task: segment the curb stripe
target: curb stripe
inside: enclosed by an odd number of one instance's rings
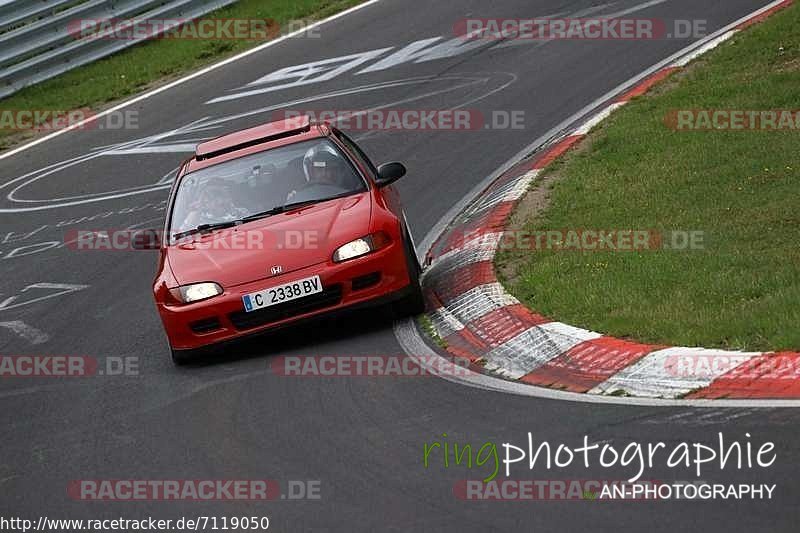
[[[455,318],[452,314],[448,312],[446,308],[439,308],[432,311],[429,311],[428,314],[434,328],[439,336],[444,339],[465,328],[464,325]]]
[[[575,135],[586,135],[596,126],[611,115],[614,111],[625,104],[625,102],[615,102],[601,111],[595,116],[589,120],[582,126],[576,130]]]
[[[576,392],[587,392],[626,367],[631,365],[646,355],[662,347],[636,343],[605,336],[594,340],[585,341],[531,373],[522,377],[522,381],[532,384]]]
[[[678,70],[681,70],[677,67],[666,67],[647,78],[635,87],[617,99],[617,103],[626,103],[632,99],[643,95],[647,92],[654,86],[665,79]]]
[[[687,398],[718,398],[735,397],[758,398],[793,398],[800,397],[800,354],[793,352],[780,352],[760,355],[751,359],[731,370],[713,381],[708,387],[690,394]]]
[[[547,323],[552,320],[530,312],[524,305],[517,303],[493,310],[472,321],[466,325],[467,329],[486,341],[488,345],[494,347],[499,346],[527,330],[533,327]]]
[[[511,379],[518,379],[584,341],[599,338],[601,334],[575,328],[558,322],[551,322],[530,328],[487,353],[485,357],[486,361],[486,368]]]
[[[651,397],[679,398],[708,385],[727,370],[716,369],[710,366],[701,372],[695,370],[684,372],[680,366],[680,361],[694,361],[698,360],[715,361],[725,360],[735,367],[754,357],[760,356],[761,352],[736,352],[684,347],[671,347],[651,353],[630,366],[625,368],[588,392],[598,394],[615,394],[624,393],[636,396]]]
[[[423,276],[429,280],[432,278],[437,278],[462,267],[474,263],[493,260],[498,241],[503,236],[500,233],[483,235],[479,238],[465,243],[463,247],[451,250],[449,250],[441,256],[432,260]]]
[[[481,285],[493,283],[497,281],[494,273],[492,261],[488,260],[473,263],[460,267],[449,272],[446,278],[431,283],[431,289],[437,296],[440,301],[446,304],[453,301],[457,297]]]
[[[476,320],[491,311],[511,305],[520,303],[514,297],[507,293],[499,283],[495,282],[475,287],[462,294],[458,295],[450,302],[445,302],[448,310],[451,313],[463,324]]]
[[[559,142],[549,150],[539,159],[538,159],[534,165],[533,169],[543,169],[567,151],[576,143],[583,139],[585,135],[570,135]]]
[[[488,346],[477,336],[467,330],[463,330],[458,333],[444,338],[444,340],[447,344],[447,351],[454,356],[466,359],[473,363],[480,361],[488,348]]]
[[[452,232],[443,245],[442,250],[445,253],[452,250],[466,248],[466,243],[479,237],[484,234],[497,233],[498,235],[502,233],[504,229],[506,220],[512,213],[516,202],[508,201],[504,201],[491,208],[492,209],[475,219],[467,222],[456,231]]]

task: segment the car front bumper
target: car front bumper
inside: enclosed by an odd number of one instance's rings
[[[200,302],[182,305],[158,304],[158,309],[172,350],[191,350],[213,347],[218,344],[274,329],[282,328],[313,317],[373,304],[380,304],[403,296],[409,287],[410,281],[403,242],[395,242],[387,247],[362,257],[339,263],[329,262],[311,266],[282,275],[224,289],[223,294]],[[320,276],[324,292],[246,313],[241,296],[271,287],[316,275]]]

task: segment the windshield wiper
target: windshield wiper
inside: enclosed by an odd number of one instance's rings
[[[275,207],[271,209],[258,213],[247,216],[241,219],[240,222],[244,223],[282,213],[307,205],[318,203],[326,200],[309,200],[307,201],[295,202]]]
[[[174,234],[173,238],[178,239],[198,233],[206,233],[221,229],[229,228],[242,223],[242,220],[232,220],[223,222],[207,224],[202,224],[192,229],[182,232]]]

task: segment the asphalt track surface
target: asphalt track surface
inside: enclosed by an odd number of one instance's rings
[[[202,138],[262,122],[270,111],[250,112],[307,97],[315,109],[362,109],[375,106],[426,109],[457,107],[492,111],[524,110],[525,129],[458,132],[376,132],[355,134],[374,161],[403,160],[410,171],[399,185],[416,239],[420,240],[462,196],[524,146],[599,96],[685,46],[688,40],[521,43],[489,45],[426,62],[408,62],[356,76],[359,67],[324,81],[211,103],[282,67],[388,47],[395,51],[421,38],[452,37],[454,21],[466,17],[589,17],[637,8],[629,17],[706,19],[712,32],[767,4],[756,0],[670,0],[662,2],[517,1],[499,2],[458,1],[418,3],[384,0],[321,26],[319,38],[292,38],[138,103],[139,129],[119,131],[75,130],[1,161],[0,240],[0,354],[62,354],[138,358],[139,375],[60,379],[5,379],[1,381],[0,516],[67,518],[179,518],[183,516],[270,516],[273,531],[692,531],[796,531],[800,492],[796,428],[800,417],[794,409],[639,407],[572,403],[521,397],[469,388],[435,378],[285,378],[270,373],[269,360],[279,355],[402,355],[387,315],[366,312],[245,343],[207,365],[174,368],[150,296],[154,254],[81,252],[45,244],[61,242],[66,229],[160,227],[163,212],[151,207],[164,199],[167,190],[154,186],[187,156],[186,146]],[[730,440],[775,441],[778,459],[770,469],[745,470],[710,468],[701,476],[706,482],[777,484],[773,500],[606,502],[568,501],[510,502],[462,502],[452,495],[455,481],[482,478],[486,470],[422,465],[422,445],[447,437],[460,443],[524,443],[530,430],[535,439],[578,446],[586,434],[594,442],[713,442],[720,431]],[[257,502],[199,502],[181,501],[81,502],[67,497],[67,483],[81,479],[260,479],[320,481],[321,500]],[[546,479],[625,479],[631,470],[574,466],[555,471],[516,469],[514,477]],[[652,480],[693,480],[693,471],[658,465],[646,474]],[[149,142],[136,141],[197,122],[221,118],[219,128],[176,132]],[[93,224],[73,219],[114,211]],[[139,193],[108,198],[108,192],[132,188]],[[320,94],[343,92],[320,101]]]

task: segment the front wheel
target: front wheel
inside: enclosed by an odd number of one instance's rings
[[[395,310],[400,317],[415,316],[424,312],[426,307],[423,293],[420,282],[421,268],[415,251],[410,244],[411,240],[407,235],[405,242],[406,254],[406,259],[410,280],[409,289],[410,293],[402,298],[395,306]]]
[[[177,366],[183,366],[197,360],[197,354],[195,350],[177,350],[170,348],[171,356],[173,363]]]

